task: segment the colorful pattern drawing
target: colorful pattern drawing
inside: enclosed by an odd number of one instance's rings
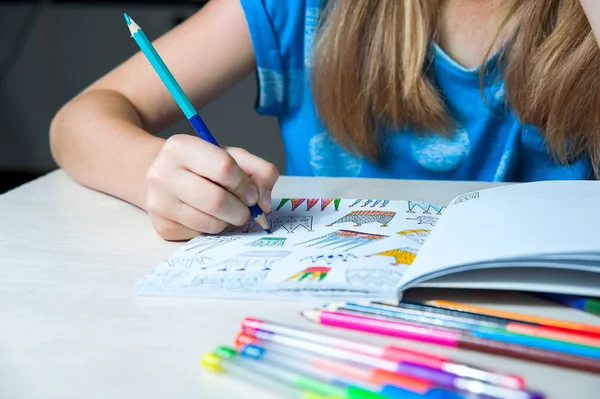
[[[283,198],[278,205],[275,210],[278,211],[282,208],[290,201],[292,205],[291,210],[294,211],[303,203],[306,202],[307,205],[306,210],[309,211],[321,200],[321,211],[324,211],[333,201],[336,212],[338,211],[341,200],[340,198]]]
[[[304,198],[293,198],[295,199],[291,199],[292,205],[292,211],[295,211],[297,207],[303,203],[307,200]]]
[[[443,211],[445,208],[445,206],[435,205],[430,204],[423,202],[408,201],[408,209],[407,213],[415,213],[414,208],[417,207],[421,208],[424,214],[431,214],[430,210],[433,209],[435,210],[437,215],[441,215]]]
[[[353,227],[358,227],[363,224],[372,223],[376,222],[381,223],[381,227],[387,227],[389,222],[393,219],[396,214],[395,212],[385,211],[366,210],[364,211],[353,211],[341,218],[337,220],[332,223],[327,225],[328,228],[336,224],[351,222],[355,223]]]
[[[439,218],[431,216],[418,216],[420,217],[412,218],[407,218],[407,220],[414,220],[418,221],[418,224],[428,224],[434,227],[435,227],[437,222]]]
[[[403,275],[402,273],[385,269],[377,269],[367,268],[365,269],[351,269],[346,271],[346,281],[349,286],[360,287],[374,287],[378,288],[391,289],[395,288],[400,281]]]
[[[398,234],[412,240],[413,241],[421,245],[423,245],[426,240],[430,234],[431,230],[423,229],[413,229],[409,230],[404,230],[397,233]]]
[[[381,208],[384,208],[389,204],[390,200],[380,200],[368,199],[364,201],[366,202],[360,207],[367,207],[369,204],[374,203],[369,207],[373,208],[377,206],[381,203]],[[357,199],[353,204],[349,205],[349,207],[353,207],[358,205],[364,200],[362,199]]]
[[[261,271],[268,271],[272,265],[290,254],[290,251],[252,251],[240,254],[211,266],[210,269],[215,269],[218,271],[227,271],[231,269],[237,271],[245,271],[248,269],[255,269],[260,268]]]
[[[324,261],[329,265],[333,263],[338,260],[345,262],[351,257],[357,259],[359,258],[355,255],[349,253],[347,254],[330,254],[316,255],[318,256],[313,255],[304,257],[300,261],[310,260],[311,263],[316,263]]]
[[[240,238],[241,237],[234,237],[212,236],[205,236],[201,235],[201,236],[196,237],[185,244],[184,251],[193,251],[198,254],[221,245],[231,242]]]
[[[276,211],[278,211],[291,199],[287,198],[282,198],[280,202],[276,209]]]
[[[264,247],[273,247],[277,246],[279,247],[283,246],[286,240],[286,238],[274,237],[264,237],[257,240],[244,245],[247,245],[245,246]]]
[[[316,198],[312,198],[308,200],[307,205],[307,211],[310,211],[319,201],[320,200]]]
[[[313,216],[283,216],[271,219],[271,232],[273,233],[282,227],[289,233],[293,233],[298,227],[302,227],[309,231],[313,231],[312,228]]]
[[[302,245],[309,244],[308,247],[319,245],[319,248],[329,247],[333,245],[338,245],[331,249],[337,249],[346,247],[345,251],[363,246],[368,244],[389,237],[385,235],[372,234],[348,230],[338,230],[336,231],[320,237],[296,244],[294,245]]]
[[[332,201],[334,204],[334,209],[335,211],[339,211],[339,207],[341,200],[340,198],[321,198],[321,211],[324,211],[329,205]]]
[[[417,255],[418,250],[408,247],[403,248],[393,249],[376,253],[366,257],[375,256],[384,256],[393,257],[396,261],[391,265],[397,265],[402,264],[407,265],[411,265],[414,261]]]
[[[287,279],[286,281],[290,281],[294,280],[301,281],[309,277],[310,277],[309,281],[313,281],[317,279],[321,282],[327,275],[327,273],[332,269],[328,267],[317,266],[313,266],[303,270]]]

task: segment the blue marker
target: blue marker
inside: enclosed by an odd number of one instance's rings
[[[216,146],[220,146],[211,133],[186,95],[157,52],[140,27],[125,13],[124,16],[132,36],[169,91],[200,138]],[[267,220],[261,208],[256,204],[249,207],[252,218],[269,234],[271,233]]]

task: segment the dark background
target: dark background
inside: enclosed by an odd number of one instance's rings
[[[123,18],[124,11],[132,16],[152,41],[200,9],[207,1],[201,0],[173,1],[116,1],[6,1],[0,0],[0,194],[17,186],[56,169],[49,147],[48,129],[52,118],[61,106],[85,87],[138,51],[138,47],[131,38]],[[221,144],[240,146],[276,164],[284,174],[284,158],[276,120],[258,116],[254,110],[256,95],[256,77],[250,76],[233,89],[199,111]],[[187,122],[182,120],[159,134],[164,137],[174,133],[193,133]]]

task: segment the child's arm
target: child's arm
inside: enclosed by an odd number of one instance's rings
[[[139,53],[95,83],[61,109],[52,122],[50,133],[52,152],[58,164],[70,175],[81,184],[123,199],[148,211],[155,228],[163,238],[177,240],[190,238],[200,232],[217,233],[229,224],[241,225],[249,220],[250,216],[246,205],[252,205],[260,197],[259,205],[266,211],[270,211],[270,192],[278,176],[276,168],[271,164],[240,149],[220,149],[189,135],[177,135],[165,141],[148,133],[157,132],[182,116],[180,109],[143,55]],[[156,41],[154,45],[194,105],[199,108],[251,72],[255,67],[253,50],[243,10],[238,0],[213,0],[194,16]],[[124,25],[124,40],[129,40]]]

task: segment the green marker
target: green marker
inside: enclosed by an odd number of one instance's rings
[[[215,372],[225,373],[253,385],[256,385],[273,393],[282,397],[294,399],[344,399],[334,397],[321,395],[311,392],[293,388],[275,380],[267,377],[257,372],[252,368],[248,368],[241,365],[229,358],[225,357],[221,357],[214,353],[208,353],[203,356],[201,362],[202,366]],[[225,352],[221,352],[221,355],[225,355]]]
[[[337,385],[295,372],[272,365],[268,363],[239,356],[237,352],[232,348],[221,346],[214,351],[214,354],[220,358],[223,362],[229,365],[234,364],[246,370],[251,370],[256,373],[285,385],[307,392],[311,392],[327,399],[398,399],[420,397],[410,393],[400,396],[396,394],[392,396],[386,395],[360,387],[349,385]]]

